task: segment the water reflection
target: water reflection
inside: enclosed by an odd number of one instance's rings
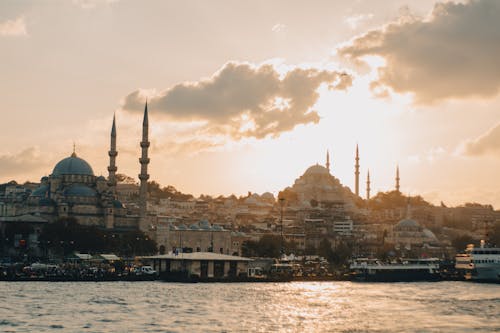
[[[417,332],[471,332],[500,330],[500,286],[459,282],[370,284],[343,282],[305,282],[274,284],[170,284],[158,282],[58,283],[13,283],[1,282],[0,287],[0,331],[21,332],[76,332],[304,332]]]

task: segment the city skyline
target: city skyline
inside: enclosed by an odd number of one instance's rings
[[[56,161],[70,155],[75,141],[78,155],[90,162],[96,174],[107,175],[109,132],[115,115],[117,128],[118,172],[137,178],[142,111],[147,97],[150,105],[150,179],[187,193],[219,195],[271,192],[275,194],[294,182],[312,163],[325,165],[327,149],[330,155],[331,173],[354,192],[355,148],[359,146],[361,185],[369,168],[372,194],[395,189],[396,165],[400,168],[401,192],[424,197],[431,202],[455,205],[472,201],[500,206],[499,152],[500,108],[498,72],[499,65],[495,14],[500,14],[500,5],[493,1],[452,2],[414,1],[317,2],[314,6],[276,1],[247,4],[190,2],[179,4],[152,1],[146,6],[127,1],[61,1],[57,2],[8,2],[0,4],[0,50],[4,57],[0,69],[6,76],[0,83],[4,98],[0,100],[3,121],[0,126],[0,180],[36,181],[49,174]],[[436,44],[443,48],[432,53]],[[255,25],[255,16],[263,23]]]

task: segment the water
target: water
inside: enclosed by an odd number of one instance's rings
[[[0,282],[0,332],[489,332],[500,331],[500,285],[459,282],[419,283],[377,283],[323,282],[213,284],[184,284],[153,282],[95,282],[67,283],[33,282]]]

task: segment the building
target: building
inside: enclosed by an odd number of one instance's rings
[[[110,149],[108,153],[110,160],[108,177],[96,176],[90,164],[76,154],[75,149],[69,157],[64,158],[55,165],[50,175],[42,178],[38,187],[33,190],[10,186],[0,205],[0,216],[5,217],[27,216],[32,215],[49,222],[68,217],[76,218],[79,223],[85,225],[95,225],[103,228],[121,230],[136,229],[147,230],[151,220],[147,217],[145,204],[147,197],[147,167],[149,163],[148,152],[148,112],[146,103],[143,122],[143,135],[141,143],[142,153],[140,160],[141,168],[139,197],[138,195],[139,207],[138,212],[130,213],[118,198],[117,193],[116,170],[117,172],[116,159],[118,153],[116,149],[116,127],[114,117],[111,132]]]
[[[183,224],[176,225],[172,223],[159,223],[156,227],[156,240],[157,244],[160,248],[160,252],[214,252],[222,254],[232,254],[239,251],[235,251],[232,241],[231,231],[225,229],[219,225],[212,225],[206,220],[187,226]]]
[[[439,242],[435,235],[428,229],[422,227],[419,223],[414,220],[410,218],[405,218],[393,227],[392,232],[389,236],[388,241],[389,242],[394,244],[398,247],[404,247],[408,249],[416,246],[421,248],[424,244],[433,245],[437,245]]]
[[[204,280],[208,281],[222,279],[222,280],[234,278],[247,274],[248,263],[253,260],[247,258],[227,255],[209,252],[196,252],[192,253],[173,253],[148,257],[143,260],[151,261],[154,268],[160,275],[163,279],[168,280],[180,281],[189,280]]]

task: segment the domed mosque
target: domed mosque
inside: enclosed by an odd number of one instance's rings
[[[311,205],[311,201],[314,200],[318,202],[332,202],[343,203],[349,209],[354,209],[353,199],[354,195],[349,188],[342,185],[339,179],[334,176],[330,173],[330,160],[329,153],[327,150],[326,167],[319,164],[312,165],[308,168],[303,175],[296,179],[292,187],[285,189],[297,193],[298,205],[307,207]]]
[[[403,247],[410,248],[413,246],[422,246],[425,244],[432,245],[436,245],[440,242],[432,231],[428,229],[423,227],[416,221],[411,218],[411,207],[408,201],[407,216],[392,227],[392,234],[389,235],[388,241],[394,244],[399,247]]]
[[[52,221],[62,217],[75,217],[80,224],[87,225],[94,225],[109,229],[147,229],[146,210],[147,180],[149,176],[147,172],[149,142],[148,137],[148,112],[146,103],[143,122],[142,155],[140,159],[141,171],[139,178],[141,180],[139,210],[139,214],[129,215],[126,209],[116,196],[116,157],[118,153],[116,149],[116,129],[114,117],[111,132],[111,143],[109,152],[110,162],[108,169],[109,174],[107,179],[101,175],[97,177],[89,163],[76,155],[75,148],[72,154],[58,162],[49,176],[42,178],[40,186],[32,192],[28,199],[26,213],[38,215]]]

